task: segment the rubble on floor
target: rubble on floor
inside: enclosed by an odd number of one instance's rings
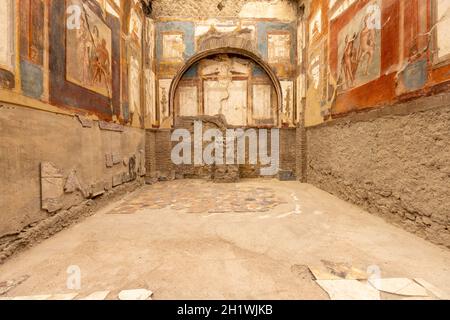
[[[133,290],[124,290],[119,293],[119,300],[135,300],[133,301],[142,300],[149,300],[153,294],[151,291],[144,289],[135,289]]]
[[[450,300],[450,294],[447,293],[422,279],[394,278],[380,278],[363,271],[346,263],[337,263],[325,260],[322,260],[323,266],[310,266],[309,269],[313,275],[317,284],[328,294],[331,300],[384,300],[387,293],[390,299],[398,299],[407,300],[411,299],[428,300]]]
[[[111,291],[96,291],[82,298],[76,299],[80,294],[76,292],[70,293],[57,294],[37,295],[23,296],[11,297],[0,297],[0,300],[21,300],[25,301],[30,300],[88,300],[92,301],[99,300],[106,300],[109,295],[110,295]],[[119,293],[117,297],[114,298],[110,297],[113,300],[152,300],[151,297],[153,294],[153,292],[146,289],[135,289],[131,290],[124,290]]]
[[[357,280],[316,280],[317,284],[323,289],[327,292],[331,300],[380,300],[380,292],[371,286]]]
[[[27,280],[30,276],[29,275],[25,275],[16,279],[0,282],[0,296],[4,295],[5,294],[9,291],[22,283]]]

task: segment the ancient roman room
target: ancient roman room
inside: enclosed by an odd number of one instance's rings
[[[352,300],[450,300],[450,0],[0,0],[0,300]],[[215,308],[194,308],[183,304],[177,314],[211,316]],[[268,304],[263,309],[230,309],[232,315],[275,312]]]

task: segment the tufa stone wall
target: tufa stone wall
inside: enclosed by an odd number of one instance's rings
[[[333,121],[307,130],[307,174],[308,182],[385,218],[435,243],[450,247],[450,191],[450,94],[428,97],[395,106],[391,106]]]
[[[2,210],[0,217],[0,262],[20,249],[31,245],[71,224],[80,217],[90,213],[98,201],[105,198],[110,199],[119,193],[131,190],[141,184],[146,171],[145,167],[144,148],[145,139],[144,130],[126,127],[112,123],[96,121],[80,116],[76,117],[51,113],[3,103],[0,108],[0,206]]]

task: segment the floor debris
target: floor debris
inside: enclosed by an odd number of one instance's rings
[[[70,300],[74,300],[78,295],[78,293],[69,293],[67,294],[56,294],[51,296],[48,300],[66,301]]]
[[[291,272],[299,277],[303,280],[313,281],[314,279],[314,275],[313,275],[308,267],[309,266],[296,264],[291,266]]]
[[[322,260],[323,266],[314,266],[310,267],[310,269],[317,281],[318,280],[338,280],[342,279],[351,280],[367,280],[369,275],[365,272],[346,263],[337,263],[325,260]]]
[[[357,280],[316,280],[317,284],[324,290],[327,292],[331,300],[379,300],[381,299],[379,291],[377,290],[367,283],[364,283]]]
[[[33,296],[21,296],[9,298],[2,298],[2,300],[12,300],[17,301],[15,300],[24,301],[35,301],[44,300],[48,300],[50,299],[52,295],[37,295]]]
[[[415,278],[414,281],[421,285],[423,287],[439,299],[444,300],[450,300],[450,293],[442,290],[431,284],[425,280],[420,278]]]
[[[93,301],[98,300],[105,300],[108,295],[109,295],[110,291],[97,291],[79,300],[89,300]]]
[[[1,297],[0,300],[73,300],[78,297],[79,293],[68,293],[66,294],[40,295],[29,296],[7,297]],[[144,289],[134,289],[132,290],[124,290],[119,293],[118,298],[120,300],[151,300],[152,292],[148,290]],[[92,301],[101,300],[106,300],[111,291],[96,291],[78,300],[88,300]]]
[[[135,300],[133,301],[140,300],[150,300],[153,293],[151,291],[144,289],[136,289],[134,290],[125,290],[120,292],[119,295],[119,300]]]
[[[4,295],[5,294],[12,289],[16,287],[27,280],[30,276],[29,275],[25,275],[16,279],[0,282],[0,296]]]
[[[378,290],[389,293],[403,296],[407,296],[426,297],[428,296],[426,289],[412,280],[405,278],[388,278],[384,279],[369,279],[369,283]]]

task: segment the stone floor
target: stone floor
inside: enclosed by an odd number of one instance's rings
[[[329,299],[328,295],[314,280],[311,270],[320,270],[330,265],[343,266],[348,270],[369,271],[378,270],[383,278],[421,278],[443,290],[450,288],[450,251],[427,242],[310,185],[296,182],[282,182],[275,180],[245,180],[235,184],[215,184],[204,181],[184,180],[147,186],[110,205],[93,216],[13,258],[0,267],[0,282],[24,279],[4,295],[11,296],[65,294],[73,292],[66,287],[74,265],[81,271],[81,288],[76,292],[85,296],[97,291],[110,291],[109,300],[123,290],[145,288],[153,292],[153,299]],[[382,294],[382,299],[403,299],[407,297]]]

